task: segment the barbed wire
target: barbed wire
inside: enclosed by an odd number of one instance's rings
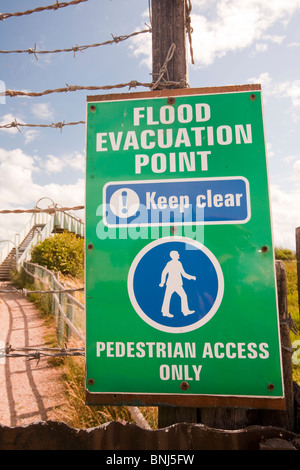
[[[55,128],[60,129],[60,132],[62,132],[64,126],[72,126],[86,123],[86,121],[68,122],[67,124],[65,121],[61,121],[56,123],[46,124],[31,124],[21,123],[16,120],[16,119],[10,123],[4,124],[5,125],[0,125],[0,129],[7,129],[16,128],[20,133],[21,131],[20,127],[29,127],[50,128]]]
[[[79,46],[77,45],[70,48],[50,50],[37,50],[35,44],[34,48],[30,48],[23,50],[0,50],[0,54],[25,53],[32,54],[38,59],[37,54],[49,54],[65,52],[73,52],[75,58],[76,52],[85,52],[83,51],[89,48],[93,48],[108,45],[116,44],[138,35],[140,34],[151,33],[152,30],[149,25],[147,29],[131,33],[127,35],[115,36],[111,34],[113,39],[105,41],[101,43],[97,43],[86,45]]]
[[[280,320],[280,324],[284,325],[284,324],[288,325],[289,329],[296,335],[298,335],[299,332],[295,322],[293,318],[292,318],[290,313],[288,313],[288,317],[286,319],[282,320]]]
[[[5,347],[0,349],[0,358],[8,358],[27,357],[28,360],[37,359],[38,361],[43,357],[53,357],[76,356],[85,356],[85,348],[63,348],[59,347],[55,348],[50,348],[44,347],[38,348],[32,347],[14,348],[10,345],[8,343]]]
[[[76,86],[66,84],[66,87],[59,88],[55,89],[51,89],[40,92],[32,92],[12,90],[8,89],[4,92],[0,93],[0,96],[11,96],[9,97],[22,96],[37,97],[54,93],[71,92],[82,90],[88,90],[92,91],[101,90],[110,90],[114,88],[120,88],[129,87],[129,89],[139,87],[137,86],[149,87],[152,85],[148,83],[142,83],[135,80],[130,81],[130,82],[113,85],[95,86],[82,86],[74,85]]]
[[[139,87],[143,87],[153,89],[153,87],[158,88],[158,83],[160,88],[167,88],[171,87],[176,88],[184,88],[189,86],[185,80],[182,80],[178,82],[173,81],[169,81],[160,79],[155,84],[151,83],[144,83],[134,80],[129,82],[112,85],[94,86],[81,86],[75,85],[75,86],[66,84],[66,87],[46,90],[41,92],[31,92],[16,90],[12,90],[8,89],[5,91],[0,93],[0,96],[5,96],[14,97],[19,96],[38,97],[54,93],[71,92],[86,90],[94,91],[101,90],[105,90],[118,89],[128,87],[130,91],[130,89]]]
[[[0,14],[0,21],[4,21],[6,19],[13,17],[18,17],[31,14],[33,13],[40,12],[47,10],[58,10],[58,9],[88,1],[89,0],[75,0],[68,2],[63,2],[59,3],[58,0],[55,2],[57,3],[48,6],[40,7],[22,12],[10,13],[6,13]]]
[[[5,348],[0,349],[0,359],[7,359],[24,357],[28,359],[26,361],[37,360],[37,364],[39,364],[41,358],[44,357],[52,358],[57,357],[73,357],[78,356],[85,357],[85,348],[44,348],[46,347],[38,348],[29,347],[19,348],[12,348],[11,345],[6,345]],[[151,429],[148,423],[141,412],[138,407],[134,406],[126,406],[133,418],[136,423],[141,427],[147,429]]]
[[[73,292],[79,291],[83,291],[85,287],[79,288],[51,290],[45,290],[47,291],[41,290],[29,290],[24,288],[22,289],[18,289],[13,287],[12,289],[0,289],[0,293],[17,293],[22,294],[26,296],[32,294],[49,294]]]
[[[64,207],[58,207],[54,206],[56,207],[51,207],[43,209],[42,208],[26,209],[12,209],[0,210],[0,214],[19,213],[47,213],[52,214],[56,212],[65,212],[73,210],[81,210],[85,208],[85,206]]]
[[[151,89],[154,90],[155,90],[160,83],[164,76],[164,75],[168,73],[167,65],[173,57],[176,49],[176,47],[175,43],[172,43],[172,45],[170,47],[165,61],[159,72],[157,81],[152,85]]]
[[[191,25],[191,16],[192,4],[191,0],[186,0],[186,29],[189,41],[191,61],[193,65],[195,64],[194,59],[193,53],[192,38],[193,29]]]

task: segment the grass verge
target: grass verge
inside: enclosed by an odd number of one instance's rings
[[[296,341],[300,341],[300,317],[298,300],[297,277],[297,263],[294,261],[284,261],[286,271],[287,279],[287,298],[288,312],[293,320],[296,328],[294,332],[292,331],[290,332],[291,342],[292,345],[296,343]],[[300,385],[300,363],[296,364],[293,364],[293,380]],[[300,360],[300,344],[293,350],[299,350],[298,356]]]

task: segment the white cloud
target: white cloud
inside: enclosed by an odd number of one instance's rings
[[[273,42],[277,44],[281,44],[285,38],[284,36],[274,35],[264,35],[263,38],[265,40],[270,40],[268,41]]]
[[[295,190],[286,191],[282,190],[279,186],[271,185],[270,190],[272,205],[273,233],[275,246],[287,248],[295,251],[295,229],[300,226],[300,213],[299,209],[300,193],[300,187]]]
[[[241,50],[254,44],[259,41],[268,41],[280,43],[283,39],[283,36],[265,34],[275,23],[289,20],[292,14],[296,12],[300,7],[298,0],[287,0],[283,2],[279,0],[273,0],[268,2],[264,0],[219,0],[210,1],[206,16],[202,15],[203,8],[203,2],[198,0],[194,0],[193,4],[192,17],[194,54],[198,64],[205,66],[210,65],[216,58],[224,56],[227,52]]]
[[[40,134],[39,131],[32,129],[30,130],[29,130],[24,133],[25,137],[25,144],[28,144],[34,141],[39,135]]]
[[[51,155],[48,155],[47,158],[46,163],[45,161],[44,166],[47,172],[50,173],[59,173],[63,170],[64,166],[64,162],[59,158],[55,156]]]
[[[143,34],[138,36],[131,39],[129,43],[129,48],[135,57],[142,57],[140,63],[141,67],[143,64],[151,70],[152,66],[152,34]]]
[[[78,152],[74,152],[74,154],[62,155],[61,157],[57,157],[52,155],[48,155],[46,161],[43,165],[48,173],[59,173],[65,169],[70,168],[76,171],[80,171],[85,172],[85,159],[84,155]]]
[[[292,163],[300,157],[295,155],[294,155],[290,155],[286,157],[283,160],[284,162],[289,164]]]
[[[34,158],[26,154],[20,149],[8,150],[0,149],[0,204],[4,209],[7,205],[20,203],[23,205],[30,202],[30,192],[32,184],[32,174],[37,171]]]
[[[18,148],[13,150],[7,150],[0,147],[0,165],[3,171],[5,165],[11,165],[17,167],[21,167],[25,169],[29,169],[31,171],[35,171],[35,158],[31,156],[25,154],[22,150]],[[2,172],[0,176],[1,177]]]
[[[261,83],[265,97],[272,96],[282,98],[286,98],[290,99],[290,105],[292,110],[297,111],[300,107],[300,80],[289,80],[282,82],[277,82],[272,78],[268,72],[264,72],[257,77],[252,77],[248,79],[248,83]],[[292,115],[293,119],[297,120],[297,115]]]
[[[67,161],[71,168],[78,171],[85,171],[85,157],[83,154],[76,152],[75,153],[75,154],[71,156],[68,157]]]
[[[150,69],[152,68],[152,33],[144,33],[146,34],[141,34],[132,38],[128,40],[129,49],[134,56],[138,57],[142,57],[140,62],[140,66],[145,65]],[[141,30],[145,29],[145,23],[148,24],[150,23],[149,13],[149,9],[147,7],[142,14],[142,21]]]
[[[33,206],[40,197],[47,196],[51,197],[57,204],[69,204],[72,200],[77,205],[83,201],[83,193],[77,192],[75,188],[83,188],[83,179],[78,179],[76,183],[72,184],[67,184],[61,185],[54,183],[43,185],[35,183],[33,177],[35,172],[41,171],[37,166],[37,161],[41,166],[40,158],[27,155],[22,149],[7,150],[0,148],[0,207],[3,209],[11,207],[13,205],[18,205],[22,207],[29,205]],[[57,157],[51,156],[52,163]]]
[[[257,77],[252,77],[248,79],[248,82],[251,83],[259,83],[267,90],[272,90],[271,83],[272,85],[273,80],[268,72],[263,72]]]
[[[280,43],[285,39],[282,35],[268,33],[271,27],[278,22],[287,25],[293,13],[300,9],[299,0],[273,0],[269,1],[263,0],[193,0],[192,5],[193,6],[191,15],[193,31],[192,37],[194,57],[197,65],[204,67],[213,63],[217,58],[221,58],[229,52],[241,50],[254,45],[254,50],[257,46],[259,50],[267,48],[267,42]],[[147,63],[151,69],[151,39],[139,35],[131,41],[135,48],[134,54],[139,57],[145,57],[141,63]],[[264,45],[255,46],[262,41]]]
[[[268,158],[270,158],[274,157],[275,153],[273,150],[273,145],[271,143],[267,143],[267,154]]]
[[[260,43],[255,45],[255,52],[259,53],[264,52],[266,52],[268,49],[268,44],[264,43]]]
[[[53,183],[44,185],[35,183],[33,177],[35,172],[39,171],[36,165],[40,158],[27,155],[22,149],[7,150],[0,148],[0,209],[12,209],[33,208],[39,199],[45,197],[49,197],[57,204],[61,206],[70,207],[84,205],[84,178],[80,178],[73,184],[61,184]],[[0,214],[0,238],[11,238],[15,233],[19,233],[23,228],[26,220],[29,220],[30,216],[21,214]]]
[[[298,160],[294,162],[293,167],[293,173],[292,180],[299,181],[300,181],[300,159],[298,159]],[[299,204],[300,204],[300,199],[298,200]]]
[[[36,117],[42,120],[52,120],[54,116],[54,112],[53,111],[50,103],[37,103],[32,106],[32,114]]]

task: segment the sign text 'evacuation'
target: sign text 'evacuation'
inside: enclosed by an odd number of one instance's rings
[[[252,144],[252,131],[251,124],[222,125],[218,126],[201,126],[202,123],[208,123],[211,118],[211,107],[206,103],[196,103],[195,105],[185,104],[179,105],[177,109],[169,105],[161,106],[156,116],[152,106],[146,107],[137,107],[133,108],[132,124],[135,130],[112,132],[100,132],[96,134],[96,152],[140,151],[135,154],[135,174],[142,174],[145,169],[150,170],[155,174],[168,172],[172,173],[186,171],[190,172],[199,171],[207,171],[211,154],[211,150],[201,150],[204,145],[208,148],[218,144],[224,146],[235,144]],[[146,150],[159,149],[178,149],[178,152],[163,153],[159,152],[151,153],[139,153]],[[175,129],[166,127],[174,124],[185,125]],[[196,151],[179,151],[191,147],[200,149]],[[191,122],[200,124],[199,126],[188,126]],[[140,126],[149,127],[141,131],[137,130]]]

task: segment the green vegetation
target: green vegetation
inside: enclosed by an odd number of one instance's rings
[[[297,277],[297,263],[294,261],[285,261],[284,263],[286,271],[287,279],[287,296],[288,312],[294,321],[295,325],[295,332],[297,329],[298,334],[292,331],[290,332],[291,342],[292,345],[294,341],[300,340],[300,318],[298,300]],[[294,364],[293,367],[293,380],[300,385],[300,364]]]
[[[82,279],[84,274],[84,240],[69,232],[64,232],[50,237],[35,246],[32,251],[31,258],[32,262],[48,268],[49,270],[61,272],[63,274],[70,274],[71,276],[78,277]]]
[[[279,248],[275,248],[275,258],[278,260],[288,261],[295,260],[296,258],[296,254],[290,250],[289,249]]]
[[[84,384],[85,382],[84,371],[85,373],[84,360],[77,358],[65,358],[63,378],[66,386],[67,403],[63,411],[64,413],[62,417],[63,421],[73,427],[78,428],[89,428],[96,427],[102,424],[113,421],[126,422],[133,422],[133,419],[128,408],[123,406],[87,406],[85,403],[85,389]],[[153,407],[139,407],[140,411],[152,429],[157,429],[157,408]]]

